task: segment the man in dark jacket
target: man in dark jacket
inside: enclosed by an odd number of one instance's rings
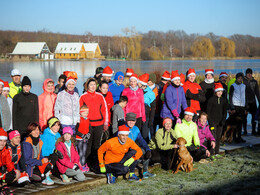
[[[251,124],[252,122],[252,135],[256,135],[256,127],[255,116],[257,108],[256,99],[257,98],[259,104],[260,100],[259,87],[257,82],[252,76],[253,72],[252,69],[248,68],[246,71],[246,75],[243,79],[243,83],[247,86],[248,92],[247,96],[248,100],[248,110],[252,117]],[[247,114],[246,114],[243,122],[244,134],[245,135],[247,135]],[[260,127],[258,127],[258,134],[260,133],[259,131]]]
[[[30,92],[31,86],[31,80],[26,76],[25,75],[22,81],[22,92],[16,95],[13,100],[13,128],[17,130],[18,130],[22,137],[22,140],[25,136],[25,134],[28,124],[31,122],[39,122],[39,116],[38,101],[38,96]]]

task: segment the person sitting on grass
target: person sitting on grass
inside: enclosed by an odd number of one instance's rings
[[[64,157],[63,159],[59,159],[56,164],[60,173],[62,174],[61,177],[64,183],[69,182],[70,182],[70,178],[67,177],[74,177],[76,180],[81,181],[85,180],[85,176],[82,170],[83,170],[81,165],[80,162],[80,158],[75,145],[75,138],[71,136],[73,136],[73,132],[72,128],[68,126],[63,128],[63,136],[60,137],[57,141],[56,145],[56,149],[61,152]]]
[[[12,161],[11,155],[9,151],[6,146],[7,140],[7,132],[2,128],[0,128],[0,154],[1,158],[0,165],[0,187],[1,192],[3,191],[7,191],[9,188],[7,187],[8,189],[3,189],[6,188],[2,186],[4,186],[9,185],[15,181],[20,177],[20,171],[15,169],[14,164]]]
[[[129,126],[123,125],[118,127],[118,137],[115,137],[108,140],[103,144],[102,144],[98,150],[98,156],[100,171],[102,173],[106,173],[108,181],[107,180],[108,184],[112,184],[116,182],[116,178],[120,175],[124,175],[128,173],[130,168],[129,181],[140,181],[140,179],[135,175],[134,170],[138,161],[137,161],[143,154],[141,149],[132,139],[128,138],[129,132]]]
[[[174,130],[175,130],[177,137],[177,138],[182,137],[186,140],[187,144],[185,144],[185,145],[190,153],[194,160],[195,161],[200,161],[205,154],[205,148],[201,147],[200,146],[200,140],[198,134],[197,125],[192,120],[194,115],[194,111],[189,107],[185,109],[184,114],[184,119],[183,119],[181,124],[177,123]]]
[[[143,178],[147,178],[156,176],[156,175],[149,172],[148,169],[149,163],[151,156],[151,151],[145,140],[143,138],[137,126],[135,126],[136,120],[136,114],[134,113],[127,113],[126,116],[126,122],[130,132],[128,136],[131,139],[136,142],[141,149],[142,149],[143,155],[138,161],[138,162],[142,163],[143,167]],[[132,171],[131,169],[130,172]]]

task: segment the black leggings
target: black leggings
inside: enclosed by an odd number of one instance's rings
[[[93,130],[93,133],[91,134],[90,141],[92,145],[92,151],[97,151],[98,149],[101,145],[103,135],[104,129],[104,125],[99,125],[101,126],[92,126]]]
[[[216,129],[212,131],[212,133],[216,141],[215,152],[215,154],[219,154],[220,142],[222,134],[223,128],[223,126],[215,126],[217,127],[213,127]]]

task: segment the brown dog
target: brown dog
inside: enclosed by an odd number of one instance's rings
[[[242,120],[240,116],[233,114],[234,115],[230,115],[228,119],[226,121],[226,128],[223,129],[225,129],[224,132],[223,137],[222,135],[221,142],[225,143],[224,142],[226,141],[230,143],[231,143],[233,139],[233,135],[236,130],[238,122],[236,121],[241,120]]]
[[[187,143],[185,139],[181,137],[177,139],[176,144],[177,144],[179,148],[178,149],[178,154],[177,167],[175,172],[173,173],[178,173],[179,169],[181,168],[186,172],[190,172],[194,170],[193,167],[192,157],[187,149],[185,145]]]

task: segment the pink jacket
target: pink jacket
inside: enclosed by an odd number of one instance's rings
[[[132,112],[136,114],[137,115],[136,118],[138,118],[142,117],[142,121],[144,122],[146,121],[145,110],[144,98],[144,94],[143,90],[139,88],[138,90],[134,91],[129,88],[123,89],[122,96],[127,96],[128,98],[128,102],[126,108],[125,106],[124,111],[125,117],[127,113]]]
[[[210,141],[215,141],[215,139],[212,134],[209,128],[209,125],[204,125],[203,127],[199,121],[197,123],[198,130],[198,134],[200,141],[200,145],[206,149],[208,148],[204,145],[203,144],[205,140],[206,138],[206,140],[212,142]]]
[[[82,171],[82,167],[79,160],[80,160],[79,154],[78,153],[73,143],[71,143],[70,154],[71,152],[71,160],[69,156],[65,145],[64,142],[61,141],[56,144],[56,149],[60,151],[63,155],[64,158],[63,159],[59,159],[56,163],[57,166],[60,173],[63,174],[65,173],[68,168],[73,169],[74,165],[77,163]]]
[[[47,84],[49,81],[53,81],[52,79],[48,78],[44,81],[43,86],[43,88],[44,92],[38,97],[39,111],[39,122],[42,129],[42,130],[46,128],[47,126],[47,121],[50,117],[54,116],[54,107],[57,95],[54,92],[54,86],[52,92],[48,92],[47,89]]]

